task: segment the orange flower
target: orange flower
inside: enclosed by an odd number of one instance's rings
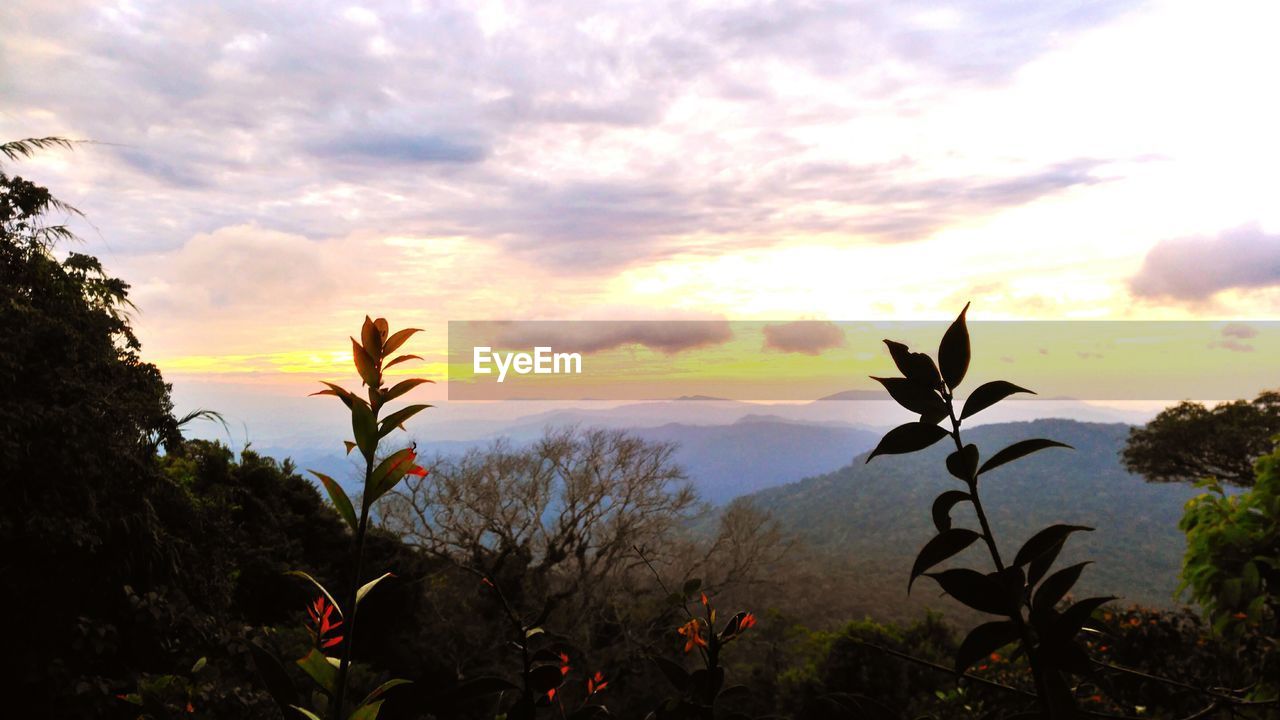
[[[694,618],[677,629],[678,633],[687,639],[684,648],[685,653],[691,652],[695,646],[707,648],[707,642],[703,635],[703,621],[699,618]]]
[[[604,689],[608,684],[604,677],[602,672],[598,671],[592,676],[587,678],[587,692],[588,696],[592,695]]]
[[[705,607],[709,607],[709,601],[707,596],[705,592],[701,592],[701,604]]]
[[[757,619],[752,613],[748,612],[742,619],[739,632],[742,632],[756,625],[757,623]]]

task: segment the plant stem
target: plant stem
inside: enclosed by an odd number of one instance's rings
[[[336,686],[330,709],[330,720],[342,720],[347,681],[354,643],[357,610],[356,605],[356,598],[361,578],[363,553],[368,525],[369,507],[362,497],[360,520],[355,539],[355,548],[354,571],[345,600],[345,615],[346,631],[339,665],[336,678]],[[365,488],[372,479],[373,466],[373,458],[366,458]]]

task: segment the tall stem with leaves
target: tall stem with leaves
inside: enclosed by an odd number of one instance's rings
[[[385,372],[394,365],[421,358],[416,355],[395,353],[418,329],[410,328],[391,333],[386,320],[365,317],[359,340],[351,337],[354,365],[367,391],[367,398],[332,383],[325,382],[326,389],[314,394],[338,397],[350,411],[354,440],[345,442],[347,453],[358,450],[365,460],[364,484],[358,513],[342,487],[332,478],[322,473],[311,471],[322,483],[339,514],[354,532],[354,553],[352,573],[339,609],[345,624],[345,638],[333,677],[328,677],[326,666],[333,666],[332,659],[321,657],[320,661],[302,665],[329,695],[329,717],[335,720],[346,717],[348,682],[355,639],[357,612],[360,602],[389,572],[365,583],[362,564],[371,510],[375,502],[407,475],[425,476],[427,471],[415,463],[415,446],[399,449],[378,460],[382,440],[413,416],[431,406],[423,404],[412,404],[382,416],[387,404],[429,380],[411,377],[387,387]],[[376,690],[357,710],[378,701]],[[332,596],[313,578],[303,575],[317,586],[332,602]],[[360,717],[376,717],[376,709]]]
[[[1092,528],[1059,524],[1043,529],[1026,542],[1009,565],[1003,560],[979,493],[979,478],[1001,466],[1047,447],[1070,447],[1049,439],[1027,439],[1002,449],[980,466],[978,446],[962,442],[962,421],[1014,394],[1032,392],[1006,381],[991,381],[972,390],[957,415],[954,392],[967,374],[970,358],[970,340],[966,321],[967,305],[941,339],[937,363],[927,355],[911,351],[905,344],[884,340],[902,378],[875,378],[901,406],[921,417],[891,430],[867,458],[920,451],[950,436],[956,448],[945,460],[949,473],[965,484],[965,490],[946,490],[933,502],[932,515],[938,534],[921,549],[911,571],[907,591],[922,574],[931,578],[948,594],[968,607],[1003,618],[982,624],[968,634],[957,651],[956,672],[961,675],[975,662],[1005,645],[1017,643],[1029,662],[1043,716],[1056,720],[1074,715],[1074,700],[1068,674],[1090,672],[1089,656],[1074,640],[1094,611],[1113,597],[1088,598],[1061,610],[1057,607],[1076,582],[1087,562],[1047,574],[1070,534]],[[995,570],[984,573],[966,567],[928,572],[980,539],[985,543]],[[965,501],[972,505],[980,530],[952,527],[951,511]],[[949,429],[938,424],[948,419]]]

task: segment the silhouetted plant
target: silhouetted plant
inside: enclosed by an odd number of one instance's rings
[[[365,581],[362,563],[371,510],[375,502],[408,475],[426,475],[426,470],[416,464],[415,446],[399,449],[379,460],[380,441],[430,405],[413,404],[380,417],[387,404],[429,380],[413,377],[386,388],[384,374],[389,367],[421,357],[409,353],[391,357],[418,329],[410,328],[391,333],[386,319],[365,317],[360,340],[352,339],[354,365],[367,391],[367,399],[334,383],[323,382],[328,388],[313,394],[337,396],[350,411],[354,440],[344,442],[347,453],[358,449],[365,461],[364,486],[358,511],[340,485],[328,475],[310,470],[322,483],[338,513],[354,533],[355,549],[352,574],[341,604],[318,579],[300,570],[289,573],[309,581],[320,592],[309,609],[315,624],[313,649],[296,663],[317,685],[327,700],[330,720],[374,720],[388,690],[409,681],[399,679],[388,680],[377,687],[347,714],[347,690],[359,604],[390,572]],[[319,720],[321,709],[310,710],[301,706],[279,662],[260,648],[254,655],[268,688],[286,712],[291,711]],[[325,652],[339,645],[340,657],[331,657]]]
[[[1092,528],[1061,524],[1052,525],[1031,536],[1009,564],[1002,555],[980,499],[980,477],[1003,465],[1045,448],[1070,446],[1048,439],[1025,439],[1003,449],[981,464],[978,446],[962,443],[961,422],[1011,395],[1031,391],[1000,379],[974,388],[957,414],[954,393],[965,377],[970,361],[970,341],[966,323],[967,305],[940,340],[937,365],[927,354],[911,352],[905,344],[884,340],[902,378],[875,378],[901,406],[920,416],[919,420],[898,426],[886,434],[867,458],[920,451],[949,436],[957,448],[946,458],[946,470],[965,485],[965,489],[942,492],[933,503],[932,512],[937,534],[919,553],[910,574],[907,591],[922,574],[937,582],[944,592],[970,608],[1002,618],[975,627],[961,643],[955,659],[955,671],[961,674],[982,658],[1011,643],[1027,658],[1034,678],[1039,706],[1047,718],[1065,718],[1074,715],[1075,700],[1069,674],[1087,674],[1091,667],[1087,653],[1075,640],[1093,612],[1113,597],[1086,598],[1060,611],[1056,608],[1078,580],[1086,562],[1048,573],[1069,535]],[[985,572],[966,567],[933,572],[929,571],[980,540],[987,546],[994,570]],[[951,510],[965,502],[972,504],[980,529],[953,527]],[[946,419],[950,430],[938,424]]]

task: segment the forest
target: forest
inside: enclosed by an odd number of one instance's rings
[[[23,159],[63,140],[48,138],[0,144],[0,468],[6,643],[0,662],[12,717],[409,719],[414,718],[1023,718],[1280,718],[1280,394],[1209,406],[1188,402],[1168,408],[1146,427],[1084,427],[1054,420],[971,432],[966,420],[1026,388],[1004,381],[964,386],[971,353],[964,309],[931,353],[885,341],[901,377],[876,378],[903,409],[902,422],[848,467],[708,511],[674,457],[676,445],[615,428],[551,427],[539,440],[429,458],[407,439],[415,416],[432,409],[411,399],[422,380],[383,375],[389,367],[414,364],[414,331],[371,311],[353,334],[349,380],[316,388],[317,411],[350,416],[351,435],[332,439],[365,470],[356,487],[251,449],[185,437],[190,422],[217,418],[217,408],[179,415],[160,369],[148,362],[130,323],[129,283],[77,248],[63,219],[77,211],[17,172]],[[1187,607],[1147,607],[1107,590],[1135,572],[1117,542],[1179,543],[1180,564],[1168,571]],[[1127,470],[1188,497],[1179,517],[1092,514],[1122,497],[1105,494],[1121,480],[1090,463],[1092,446],[1121,449]],[[938,478],[897,496],[860,489],[887,463]],[[947,595],[955,610],[942,613],[908,604],[923,595]],[[1041,527],[1032,521],[1043,507],[1074,508],[1068,519]]]

